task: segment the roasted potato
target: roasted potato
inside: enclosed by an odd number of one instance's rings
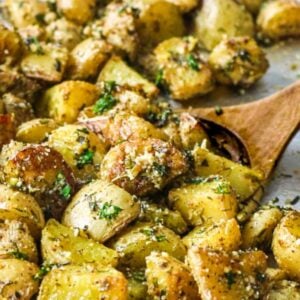
[[[0,150],[1,150],[3,145],[7,144],[15,137],[16,129],[16,125],[14,120],[14,116],[10,114],[0,114]]]
[[[2,167],[2,174],[3,180],[8,185],[13,188],[33,195],[41,206],[47,218],[52,217],[59,219],[75,191],[76,185],[72,171],[63,159],[59,152],[46,146],[38,145],[24,145],[22,143],[12,142],[4,147],[3,147],[0,158],[0,164]]]
[[[244,249],[251,248],[256,248],[256,247],[268,250],[271,244],[273,231],[279,222],[283,215],[279,208],[275,207],[263,207],[253,214],[250,219],[245,225],[242,232],[242,246]]]
[[[81,125],[68,124],[52,131],[48,138],[47,144],[52,148],[59,152],[67,163],[72,169],[76,178],[78,178],[81,182],[85,183],[97,178],[98,176],[100,165],[106,152],[106,145],[99,139],[97,135]]]
[[[128,282],[128,300],[151,300],[151,299],[147,292],[148,287],[147,286],[145,274],[145,270],[144,269],[138,270],[132,270],[128,269],[125,274]]]
[[[34,276],[38,271],[38,267],[34,264],[30,262],[22,260],[16,259],[0,259],[0,276],[1,288],[0,295],[1,299],[11,299],[30,300],[38,292],[39,286],[38,281],[34,280]]]
[[[92,105],[96,100],[98,96],[98,92],[96,86],[86,82],[80,81],[63,81],[65,82],[56,85],[46,90],[41,100],[37,104],[37,113],[42,117],[52,117],[55,121],[63,123],[63,122],[70,123],[75,122],[77,118],[80,111],[86,106]]]
[[[96,0],[83,0],[85,1],[79,0],[57,0],[56,3],[57,7],[57,11],[67,19],[81,25],[86,23],[92,19],[95,11],[96,4]]]
[[[166,252],[172,256],[183,262],[186,252],[185,247],[178,236],[171,230],[161,225],[155,225],[152,223],[136,223],[135,225],[128,227],[116,237],[109,241],[108,246],[116,250],[120,255],[119,265],[122,269],[128,267],[134,269],[144,268],[146,264],[145,258],[150,255],[152,251],[161,251]]]
[[[0,218],[2,219],[19,221],[27,225],[31,234],[34,238],[38,238],[45,223],[44,217],[41,209],[35,199],[31,196],[27,194],[12,190],[7,186],[0,184],[0,201],[1,205],[0,214]]]
[[[197,51],[197,39],[190,37],[186,37],[184,38],[172,38],[164,41],[155,48],[154,52],[160,74],[158,74],[161,78],[159,83],[165,85],[170,92],[172,97],[176,100],[186,100],[196,96],[206,94],[214,89],[214,80],[212,72],[208,65],[200,58],[199,51]]]
[[[281,281],[277,281],[271,284],[271,285],[263,299],[264,300],[285,300],[290,299],[299,300],[300,298],[300,286],[298,282],[291,281],[287,280],[283,280]]]
[[[264,75],[268,68],[269,64],[263,51],[251,37],[236,37],[234,38],[225,39],[214,48],[209,58],[209,63],[212,68],[217,79],[221,83],[227,85],[238,85],[246,88],[252,85]]]
[[[198,6],[199,2],[196,0],[166,0],[169,2],[174,4],[179,7],[179,8],[182,13],[186,13],[190,11],[196,7]]]
[[[195,246],[203,248],[209,248],[213,250],[221,250],[227,252],[231,251],[238,250],[241,243],[241,234],[239,226],[235,219],[230,219],[226,221],[222,221],[218,223],[207,226],[207,225],[196,227],[185,236],[182,241],[188,248]]]
[[[118,259],[116,251],[108,248],[80,234],[79,229],[72,229],[60,224],[55,219],[50,219],[47,223],[42,232],[41,245],[43,260],[49,264],[64,265],[68,264],[77,265],[82,265],[85,263],[93,263],[94,265],[105,266],[116,266]]]
[[[204,45],[208,50],[212,50],[215,46],[221,42],[224,37],[228,37],[229,38],[239,36],[254,36],[254,23],[251,15],[244,6],[239,4],[233,0],[203,0],[201,9],[199,9],[194,20],[194,26],[193,33]]]
[[[168,197],[170,205],[180,212],[184,219],[191,225],[196,226],[204,224],[214,224],[222,220],[228,220],[235,217],[237,212],[237,201],[236,196],[229,182],[220,177],[216,176],[217,177],[210,177],[195,183],[184,185],[178,188],[170,189]]]
[[[52,131],[56,129],[58,125],[53,119],[41,118],[35,118],[35,119],[22,123],[17,129],[16,136],[16,140],[25,143],[40,143],[44,141]]]
[[[112,183],[107,182],[100,180],[96,180],[91,183],[86,185],[76,194],[67,208],[62,219],[62,223],[67,226],[83,229],[94,239],[100,242],[105,241],[114,235],[138,216],[140,210],[140,206],[130,194]]]
[[[261,299],[264,291],[263,289],[264,275],[267,265],[267,256],[261,251],[240,252],[235,251],[229,254],[218,251],[214,251],[207,249],[194,247],[188,250],[188,262],[199,288],[199,292],[202,299],[222,299],[226,300],[239,299]]]
[[[295,37],[300,36],[300,5],[299,1],[295,0],[276,0],[266,2],[262,7],[260,11],[257,19],[257,23],[260,30],[264,35],[273,39],[279,39],[287,37]]]
[[[300,212],[296,211],[292,211],[283,217],[275,229],[273,234],[272,247],[273,252],[275,259],[281,269],[282,268],[291,278],[295,278],[296,280],[300,280],[300,269],[298,268],[298,264],[300,252],[299,238],[300,234],[299,232],[300,224]]]
[[[102,162],[101,169],[101,178],[113,182],[126,190],[130,193],[141,196],[153,193],[161,189],[173,179],[187,171],[187,163],[184,155],[171,144],[157,139],[139,139],[132,141],[126,141],[115,146],[107,153]]]
[[[138,73],[126,64],[121,58],[117,56],[113,56],[106,64],[99,74],[98,81],[99,84],[104,81],[105,82],[114,82],[118,85],[124,86],[128,86],[132,88],[136,88],[138,90],[142,90],[143,94],[151,98],[153,98],[157,95],[159,91],[157,87],[152,83],[143,77]]]
[[[50,273],[45,276],[40,287],[38,298],[38,300],[57,300],[68,299],[79,300],[83,299],[88,300],[102,299],[119,300],[127,300],[127,282],[123,274],[112,268],[98,267],[92,265],[80,266],[69,265],[60,268],[51,270]]]
[[[153,252],[148,256],[146,258],[146,273],[148,289],[148,294],[155,300],[164,299],[168,300],[179,299],[191,299],[195,300],[200,299],[198,292],[197,284],[192,276],[188,267],[173,257],[166,253]]]

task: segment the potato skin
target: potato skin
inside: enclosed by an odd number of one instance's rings
[[[0,293],[0,297],[4,297],[1,299],[14,299],[29,300],[38,292],[39,286],[38,282],[33,279],[34,275],[38,272],[38,268],[35,264],[23,260],[15,259],[0,259],[0,280],[3,286]]]
[[[299,239],[300,234],[299,230],[300,222],[300,212],[296,211],[288,212],[287,215],[283,217],[275,229],[273,235],[272,248],[275,259],[281,269],[282,268],[291,278],[295,278],[296,280],[300,280],[300,271],[297,263],[294,263],[299,261],[300,250]]]
[[[81,266],[67,265],[58,269],[54,269],[47,274],[43,280],[39,290],[38,300],[52,300],[71,299],[78,300],[82,299],[89,300],[101,299],[122,300],[127,300],[127,282],[123,274],[112,268],[101,268],[91,265]]]
[[[140,210],[140,206],[131,195],[119,187],[111,183],[101,180],[96,180],[84,186],[73,198],[71,202],[65,211],[62,222],[66,226],[79,228],[85,230],[89,236],[98,241],[103,242],[110,238],[138,216]]]
[[[300,3],[296,0],[277,0],[275,1],[270,1],[265,3],[260,11],[257,19],[257,23],[259,28],[264,35],[271,38],[276,40],[287,37],[296,37],[300,35]]]
[[[14,120],[14,116],[10,114],[0,114],[0,150],[2,149],[3,145],[7,144],[13,139],[15,135],[16,127]]]
[[[38,262],[38,254],[36,246],[32,236],[31,235],[27,225],[25,223],[15,220],[4,219],[0,219],[0,234],[1,238],[0,243],[0,259],[14,258],[23,259],[36,263]]]
[[[220,43],[225,35],[229,37],[242,36],[254,36],[254,23],[251,15],[245,8],[245,7],[237,3],[233,0],[203,0],[201,9],[199,9],[194,20],[194,28],[193,32],[196,37],[200,39],[200,40],[208,50],[212,50],[216,45]]]
[[[144,140],[140,139],[132,141],[126,141],[111,148],[104,158],[101,167],[101,178],[113,182],[126,190],[130,193],[140,196],[150,194],[160,190],[173,179],[187,171],[187,163],[183,154],[169,143],[156,139],[148,139]]]
[[[165,300],[180,299],[188,299],[199,300],[198,288],[195,281],[190,272],[189,268],[181,262],[171,256],[165,252],[160,253],[158,252],[153,252],[148,256],[146,258],[146,273],[148,289],[148,293],[153,299],[157,300],[161,299],[162,294]]]
[[[263,51],[257,44],[254,39],[247,37],[237,37],[224,40],[214,48],[209,58],[209,63],[212,68],[217,79],[221,83],[227,85],[238,85],[244,87],[248,87],[252,85],[264,75],[268,68],[269,64]]]
[[[264,300],[283,300],[290,299],[299,300],[300,298],[300,286],[298,282],[291,281],[287,280],[280,280],[282,281],[278,281],[272,282],[266,294],[263,299]]]

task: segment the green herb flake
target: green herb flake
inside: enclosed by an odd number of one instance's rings
[[[98,214],[99,218],[102,219],[108,220],[110,221],[117,218],[120,213],[123,209],[108,202],[103,203],[105,204],[99,205]]]
[[[199,184],[204,182],[205,180],[205,178],[203,177],[196,177],[192,178],[189,178],[185,180],[186,183],[195,184]]]
[[[28,260],[29,256],[28,258],[28,255],[22,252],[17,248],[15,248],[17,249],[9,253],[14,257],[14,258],[22,260]]]
[[[44,276],[48,274],[52,269],[52,268],[57,266],[58,265],[54,264],[43,263],[40,268],[38,272],[34,275],[33,279],[37,281],[38,281],[42,280]]]
[[[155,85],[157,86],[161,86],[163,82],[163,69],[160,69],[157,73],[155,79]]]
[[[152,240],[154,241],[161,242],[165,241],[168,239],[163,235],[157,235],[157,230],[153,228],[144,228],[139,231],[148,237]]]
[[[142,270],[138,270],[140,271],[135,271],[130,274],[133,279],[138,282],[142,283],[146,281],[145,272]]]
[[[40,24],[45,24],[45,15],[43,13],[39,13],[35,15],[35,17],[36,21]]]
[[[233,273],[235,272],[230,271],[229,272],[225,272],[224,275],[227,281],[227,284],[230,289],[231,287],[236,281],[235,281],[237,274]]]
[[[257,272],[256,275],[256,279],[260,282],[262,283],[266,281],[267,277],[266,274],[259,272]]]
[[[112,95],[104,93],[100,98],[95,104],[93,108],[94,113],[100,115],[107,111],[108,111],[114,107],[117,103],[117,101]]]
[[[200,69],[199,64],[196,59],[194,55],[193,54],[189,54],[191,55],[188,55],[186,59],[187,61],[188,66],[193,70],[195,71],[199,71]]]
[[[215,189],[214,190],[215,193],[220,194],[229,194],[231,193],[231,189],[229,184],[224,182],[223,183],[219,183]]]
[[[219,116],[223,114],[223,110],[222,107],[218,106],[215,106],[215,113],[218,117]]]
[[[59,191],[59,195],[65,199],[66,200],[68,200],[71,196],[72,192],[72,188],[71,187],[68,183],[64,174],[60,172],[59,172],[56,177],[55,185],[55,189]]]
[[[153,163],[153,168],[156,173],[160,176],[165,176],[167,175],[169,171],[169,167],[162,164],[160,164],[156,162]]]
[[[85,165],[89,164],[93,164],[94,153],[95,152],[89,149],[85,149],[82,154],[78,155],[76,158],[77,163],[76,165],[78,169],[82,169]]]
[[[35,48],[31,50],[38,55],[42,55],[45,54],[45,53],[41,45],[40,44],[40,43],[36,37],[28,37],[25,42],[25,44],[29,46],[33,45],[34,47]]]

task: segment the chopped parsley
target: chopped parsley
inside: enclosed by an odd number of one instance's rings
[[[172,111],[169,109],[164,109],[162,112],[158,113],[151,111],[147,114],[145,118],[150,122],[154,124],[155,124],[156,127],[162,127],[166,125],[172,116],[172,120],[173,118],[176,123],[176,118],[172,115]]]
[[[45,15],[43,13],[39,13],[35,15],[35,17],[36,21],[40,24],[45,24]]]
[[[193,178],[189,178],[185,180],[186,183],[195,184],[199,184],[205,182],[205,178],[203,177],[195,177]]]
[[[49,264],[44,262],[41,266],[38,272],[34,275],[33,279],[37,281],[42,280],[44,276],[48,274],[52,269],[54,267],[58,265],[54,264]]]
[[[167,175],[169,171],[169,167],[158,163],[156,162],[153,163],[153,168],[156,173],[160,176],[165,176]]]
[[[40,43],[36,37],[28,37],[25,42],[26,44],[26,45],[30,46],[33,45],[33,47],[31,47],[31,50],[35,53],[39,55],[41,55],[45,54],[45,53],[41,45],[40,44]]]
[[[237,273],[236,275],[234,272],[230,271],[229,272],[225,272],[224,275],[227,281],[227,284],[230,289],[231,287],[236,281],[235,281]]]
[[[157,86],[161,86],[163,82],[163,69],[160,69],[157,73],[155,79],[155,85]]]
[[[85,149],[81,154],[76,157],[76,161],[77,161],[76,165],[78,169],[82,169],[84,166],[88,164],[92,164],[93,162],[94,155],[94,151],[93,151],[89,149]]]
[[[215,106],[215,113],[218,117],[219,116],[223,114],[223,110],[222,107],[218,106]]]
[[[72,192],[72,188],[71,187],[68,183],[64,174],[60,172],[59,172],[56,177],[55,185],[55,189],[59,191],[59,195],[65,199],[66,200],[68,200],[71,196]]]
[[[168,239],[163,235],[158,235],[157,233],[157,229],[151,228],[144,228],[139,231],[148,237],[152,240],[154,241],[161,242],[165,241]]]
[[[193,70],[195,71],[199,71],[200,69],[199,64],[196,59],[194,55],[193,54],[189,54],[186,59],[187,61],[188,66]]]
[[[118,217],[118,216],[123,209],[118,206],[111,204],[113,203],[106,202],[105,203],[98,206],[98,215],[100,219],[105,219],[110,221]]]
[[[262,283],[266,281],[267,277],[266,274],[259,272],[257,272],[256,274],[256,278],[259,282],[263,282]]]
[[[15,250],[9,253],[14,257],[14,258],[22,260],[28,260],[28,255],[20,251],[16,245],[16,250]]]
[[[222,182],[224,183],[219,183],[215,189],[214,190],[215,193],[220,194],[229,194],[231,193],[231,189],[228,183]]]
[[[130,274],[133,279],[138,282],[142,283],[146,281],[145,273],[144,270],[138,270],[140,271],[135,271]]]
[[[108,94],[105,94],[100,97],[100,98],[95,104],[93,109],[95,114],[102,114],[107,111],[113,108],[117,103],[117,101],[112,95]]]

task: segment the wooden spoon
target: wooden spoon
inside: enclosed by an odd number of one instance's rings
[[[222,113],[218,115],[215,108],[199,108],[189,109],[189,112],[193,115],[212,122],[224,127],[236,135],[244,145],[248,152],[252,168],[258,169],[264,172],[266,181],[269,178],[275,165],[288,143],[299,128],[300,122],[300,80],[294,84],[268,97],[258,101],[242,105],[231,106],[222,108]]]

